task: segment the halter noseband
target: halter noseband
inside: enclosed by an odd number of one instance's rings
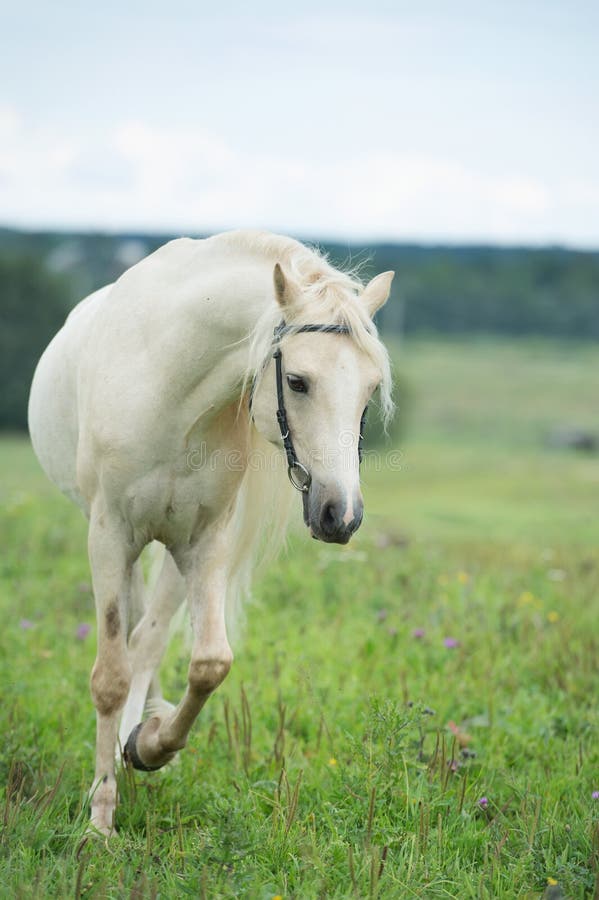
[[[321,333],[351,335],[351,330],[345,325],[308,324],[296,326],[288,326],[284,320],[274,329],[273,340],[277,397],[277,408],[276,415],[288,464],[288,476],[291,483],[297,490],[303,493],[307,493],[310,487],[312,478],[308,469],[298,460],[293,443],[288,422],[284,398],[282,368],[282,353],[280,345],[282,337],[289,333]],[[362,462],[363,442],[363,434],[366,417],[366,408],[361,417],[358,447],[359,462]],[[250,411],[252,404],[254,390],[254,383],[250,393]]]

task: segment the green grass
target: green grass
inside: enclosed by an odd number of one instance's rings
[[[122,776],[117,836],[109,845],[85,840],[85,793],[93,773],[94,715],[88,691],[95,629],[82,641],[75,636],[79,624],[93,621],[83,520],[44,480],[24,439],[4,439],[0,444],[1,607],[3,622],[0,655],[2,694],[0,897],[60,897],[437,898],[541,897],[552,878],[565,898],[599,897],[599,801],[591,797],[599,787],[599,654],[598,459],[544,449],[544,434],[562,422],[596,427],[599,350],[560,344],[445,343],[424,341],[403,347],[400,370],[410,392],[409,429],[401,444],[400,468],[392,471],[371,461],[365,472],[367,522],[345,550],[316,544],[301,534],[293,538],[288,552],[258,584],[232,673],[206,707],[179,762],[156,774]],[[175,700],[184,687],[187,656],[177,639],[163,667],[166,695]]]

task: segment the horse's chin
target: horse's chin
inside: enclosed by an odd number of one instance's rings
[[[354,532],[347,532],[342,534],[338,534],[334,536],[330,536],[316,531],[310,524],[306,523],[311,537],[315,540],[327,543],[331,543],[345,545],[349,542]]]
[[[350,533],[334,537],[330,537],[325,534],[318,534],[310,527],[310,537],[314,538],[315,541],[322,541],[323,544],[349,544],[352,537]]]

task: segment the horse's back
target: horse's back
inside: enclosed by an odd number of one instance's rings
[[[28,414],[29,430],[34,450],[42,467],[49,478],[69,497],[80,506],[86,506],[76,486],[77,448],[79,435],[78,398],[78,371],[81,359],[81,353],[87,342],[94,318],[100,305],[112,287],[108,285],[88,296],[73,309],[63,326],[45,350],[36,368],[30,393]]]

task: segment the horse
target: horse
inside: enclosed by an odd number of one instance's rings
[[[363,508],[359,479],[360,431],[363,413],[378,387],[381,415],[388,420],[393,410],[389,358],[371,317],[388,299],[394,272],[381,273],[365,285],[357,274],[336,269],[323,254],[293,239],[265,232],[232,231],[202,239],[179,238],[166,244],[78,304],[42,356],[35,371],[29,401],[29,425],[33,448],[47,476],[83,511],[88,520],[88,550],[97,620],[97,652],[89,683],[96,712],[96,763],[90,794],[92,834],[112,835],[117,797],[116,766],[121,745],[124,760],[139,771],[159,770],[181,750],[204,703],[229,672],[233,659],[227,631],[228,613],[246,590],[259,555],[283,534],[295,486],[302,495],[304,521],[313,539],[345,544],[361,523]],[[186,690],[176,707],[162,699],[157,671],[167,643],[170,619],[187,598],[192,638]],[[164,545],[162,567],[151,591],[146,589],[139,554],[152,541]]]

